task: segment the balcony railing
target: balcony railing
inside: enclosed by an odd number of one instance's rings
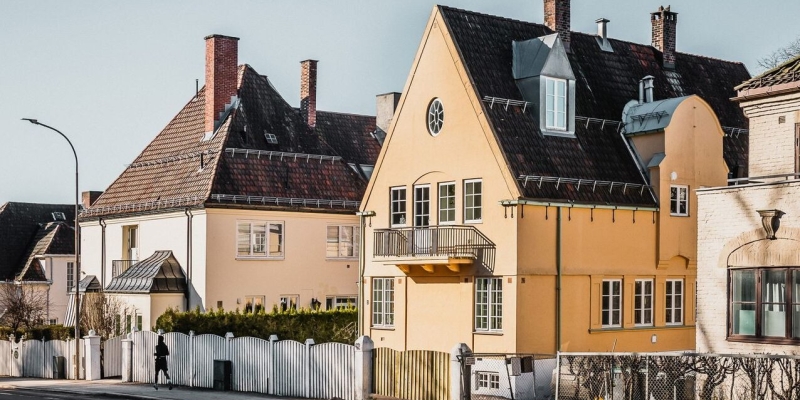
[[[117,277],[128,269],[139,260],[112,260],[112,278]]]
[[[374,230],[374,248],[373,253],[376,257],[419,258],[437,257],[470,258],[478,260],[483,267],[493,272],[496,245],[474,226],[450,225],[432,226]]]

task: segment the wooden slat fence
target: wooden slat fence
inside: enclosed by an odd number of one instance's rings
[[[373,370],[373,392],[377,395],[413,400],[449,400],[449,389],[450,357],[449,353],[433,351],[418,350],[398,351],[387,348],[375,348],[374,353]]]

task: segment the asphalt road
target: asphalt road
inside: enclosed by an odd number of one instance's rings
[[[75,394],[32,390],[24,389],[0,389],[0,400],[30,400],[34,399],[53,400],[59,400],[66,399],[75,400]],[[87,398],[103,400],[110,399],[118,400],[120,397],[106,397],[100,395],[96,396],[88,396]]]

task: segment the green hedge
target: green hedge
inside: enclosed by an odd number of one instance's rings
[[[0,340],[6,340],[10,334],[14,333],[17,339],[17,340],[24,334],[26,339],[33,339],[40,340],[43,338],[46,340],[66,340],[74,337],[74,328],[61,325],[44,325],[28,330],[20,329],[15,332],[13,332],[11,328],[4,326],[0,327]]]
[[[162,329],[166,332],[181,332],[187,334],[193,330],[196,335],[205,334],[214,334],[222,336],[231,331],[235,337],[251,336],[266,339],[275,333],[281,341],[289,339],[302,342],[311,337],[316,343],[335,342],[352,344],[356,340],[358,312],[355,308],[332,310],[297,310],[279,311],[275,308],[267,314],[263,309],[254,313],[243,313],[238,310],[234,311],[213,310],[204,313],[197,309],[187,312],[180,312],[169,309],[157,319],[155,329]]]

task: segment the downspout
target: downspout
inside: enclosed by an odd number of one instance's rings
[[[359,268],[358,291],[359,289],[358,300],[359,303],[357,308],[358,324],[358,335],[359,337],[364,335],[364,324],[363,320],[364,316],[364,287],[365,259],[366,217],[371,217],[375,215],[375,211],[364,211],[355,213],[360,217],[360,232],[359,255]]]
[[[561,331],[562,310],[561,298],[562,276],[562,207],[557,207],[556,245],[556,270],[557,268],[556,290],[556,351],[560,353],[562,344]]]
[[[99,224],[101,227],[101,289],[105,289],[106,265],[106,223],[102,216],[99,220]]]
[[[190,296],[192,265],[192,223],[193,215],[190,209],[186,207],[185,212],[186,217],[187,215],[187,236],[186,240],[187,244],[186,269],[186,283],[185,296],[186,306],[185,311],[191,311],[191,301]]]

